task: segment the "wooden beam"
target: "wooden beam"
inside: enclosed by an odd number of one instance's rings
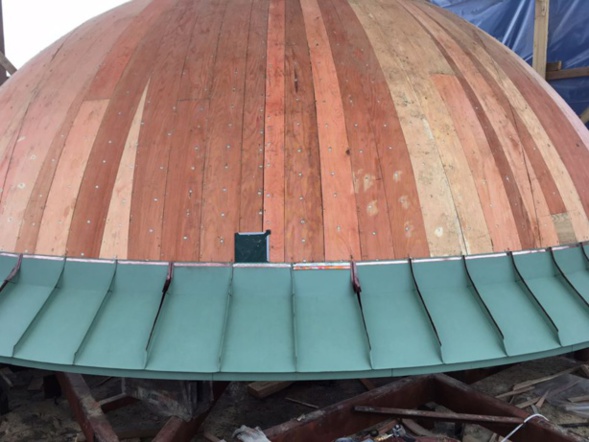
[[[577,68],[565,69],[551,72],[547,72],[546,79],[549,80],[556,80],[582,77],[589,76],[589,67],[581,67]]]
[[[533,63],[533,68],[544,78],[546,78],[547,50],[548,46],[548,36],[549,10],[550,0],[535,0],[535,15],[534,38]]]
[[[580,117],[583,123],[587,124],[588,122],[589,124],[589,106],[581,115]]]
[[[6,57],[3,52],[0,52],[0,66],[2,66],[3,70],[2,72],[8,72],[8,74],[13,75],[16,71],[17,70],[14,66]]]

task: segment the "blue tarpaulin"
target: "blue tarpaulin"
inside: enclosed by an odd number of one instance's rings
[[[432,2],[459,15],[487,32],[515,51],[521,57],[531,64],[533,51],[534,18],[535,0],[432,0]],[[552,0],[550,4],[548,62],[563,61],[563,69],[589,66],[589,27],[587,23],[589,16],[589,0]],[[589,77],[552,81],[551,84],[579,115],[589,106]]]

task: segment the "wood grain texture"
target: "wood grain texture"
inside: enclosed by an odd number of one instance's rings
[[[286,4],[285,103],[285,161],[288,166],[284,169],[285,191],[285,258],[286,262],[319,261],[324,260],[323,212],[316,209],[322,206],[321,171],[315,95],[312,70],[301,5],[298,0],[287,0]]]
[[[285,240],[284,236],[285,226],[285,187],[284,182],[285,160],[284,152],[285,136],[285,74],[284,70],[285,58],[285,0],[271,0],[270,5],[268,27],[266,87],[264,161],[264,186],[263,190],[264,200],[264,208],[263,229],[272,231],[270,238],[270,253],[269,260],[273,262],[282,262],[284,258]]]
[[[325,258],[329,260],[339,260],[356,259],[361,256],[358,220],[356,209],[356,201],[351,166],[348,152],[349,148],[341,93],[328,37],[317,0],[302,0],[301,4],[312,66],[316,100],[321,171],[322,197],[324,226]]]
[[[108,209],[100,252],[100,256],[111,259],[126,259],[128,255],[129,228],[133,183],[133,179],[136,161],[136,155],[141,125],[149,83],[145,89],[130,128],[117,173]]]
[[[209,135],[207,141],[205,167],[203,177],[203,206],[201,220],[201,227],[200,261],[232,261],[234,257],[234,234],[238,230],[240,213],[241,151],[245,89],[247,40],[253,0],[239,0],[234,2],[225,15],[219,39],[213,77],[212,93],[209,111]]]
[[[99,100],[97,101],[88,101],[83,103],[69,133],[60,156],[48,196],[39,231],[36,247],[36,253],[61,256],[67,254],[66,246],[69,229],[80,186],[83,176],[83,170],[76,165],[87,162],[92,146],[108,104],[108,100]]]
[[[589,240],[589,132],[561,98],[527,65],[499,43],[457,17],[426,2],[413,0],[135,0],[88,22],[41,53],[0,88],[0,250],[104,258],[177,261],[233,261],[235,233],[272,229],[270,259],[275,262],[316,262],[338,260],[382,260],[520,250]]]
[[[144,124],[140,132],[137,149],[133,191],[131,206],[130,237],[144,237],[143,241],[129,241],[128,255],[130,259],[139,259],[143,256],[157,256],[161,255],[164,208],[166,201],[181,197],[174,192],[166,193],[166,185],[169,175],[175,173],[174,165],[169,163],[171,153],[179,148],[172,143],[174,132],[183,128],[176,129],[178,112],[177,104],[183,63],[187,53],[196,17],[195,3],[188,0],[180,0],[170,17],[161,42],[158,55],[150,81],[143,116]]]

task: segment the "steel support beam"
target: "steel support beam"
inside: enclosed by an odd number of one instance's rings
[[[88,386],[82,376],[77,374],[63,373],[57,373],[56,376],[75,416],[88,442],[118,442],[119,440],[115,432],[103,412],[99,403],[93,397]]]
[[[451,420],[466,418],[472,421],[473,415],[480,424],[498,434],[505,436],[530,415],[523,410],[477,391],[459,381],[444,375],[432,375],[403,379],[375,389],[350,399],[268,429],[264,432],[272,442],[293,442],[303,440],[307,442],[319,442],[353,434],[376,424],[385,418],[376,414],[353,411],[355,407],[379,407],[388,407],[413,409],[428,402],[433,402],[446,407],[456,413],[469,413],[461,416],[454,414]],[[567,432],[558,426],[539,418],[535,418],[528,421],[510,440],[518,441],[569,442],[582,442],[583,438]],[[412,416],[435,418],[436,413],[414,412]],[[448,420],[450,413],[445,414],[441,420]],[[397,409],[394,414],[398,416]]]

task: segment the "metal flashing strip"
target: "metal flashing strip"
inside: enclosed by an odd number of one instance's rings
[[[589,249],[584,244],[518,253],[359,263],[354,269],[361,284],[361,307],[351,282],[351,263],[258,264],[254,265],[107,261],[0,254],[0,280],[4,280],[0,293],[0,362],[69,372],[145,378],[203,380],[291,380],[413,375],[505,364],[573,351],[589,346]]]

